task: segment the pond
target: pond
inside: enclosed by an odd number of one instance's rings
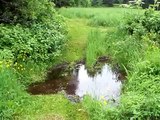
[[[80,97],[81,98],[86,95],[89,95],[95,98],[101,98],[102,96],[107,100],[112,100],[110,99],[117,100],[118,100],[119,96],[120,96],[122,83],[122,78],[120,77],[120,73],[111,69],[111,68],[108,64],[104,63],[100,68],[101,69],[96,70],[96,72],[92,73],[87,70],[84,64],[78,64],[73,70],[70,75],[67,75],[63,77],[57,78],[54,79],[54,77],[49,79],[44,82],[38,83],[36,83],[30,86],[29,87],[28,91],[32,94],[34,95],[41,94],[54,94],[58,92],[63,90],[65,91],[67,95],[75,95]],[[53,72],[52,73],[51,71],[50,76],[52,76]]]

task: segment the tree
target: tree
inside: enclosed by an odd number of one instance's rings
[[[92,0],[92,5],[95,6],[99,6],[103,5],[103,0]]]
[[[55,11],[53,7],[53,4],[47,0],[0,0],[0,23],[26,23],[28,21],[32,21],[39,20],[39,21],[43,20],[44,17],[51,17]]]
[[[113,0],[103,0],[104,5],[106,5],[110,7],[114,6],[113,5]]]

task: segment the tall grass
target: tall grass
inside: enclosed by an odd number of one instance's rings
[[[86,52],[86,58],[87,66],[91,66],[90,67],[94,65],[96,61],[98,56],[100,56],[105,55],[106,51],[105,47],[104,34],[105,33],[103,33],[99,30],[93,30],[89,33],[88,38]]]
[[[20,114],[23,109],[22,106],[22,104],[26,102],[28,97],[27,96],[24,91],[24,87],[18,82],[18,77],[14,70],[8,67],[9,66],[4,66],[0,65],[0,119],[4,120],[13,119],[16,115]]]
[[[120,8],[63,8],[59,10],[60,14],[61,14],[66,17],[69,18],[82,18],[89,19],[89,20],[88,24],[92,26],[103,26],[107,27],[110,26],[108,27],[114,26],[114,27],[120,24],[123,20],[126,15],[131,14],[140,14],[144,12],[141,10],[134,9]]]

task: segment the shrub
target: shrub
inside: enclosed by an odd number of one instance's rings
[[[12,119],[10,120],[17,119],[14,117],[20,116],[26,108],[25,107],[29,104],[30,98],[24,91],[24,85],[32,82],[31,78],[37,76],[33,73],[38,72],[38,76],[41,76],[41,70],[45,68],[47,63],[52,62],[56,56],[60,55],[61,50],[65,44],[67,32],[63,17],[59,16],[55,11],[52,3],[47,0],[22,0],[24,1],[19,0],[17,1],[13,0],[9,2],[5,0],[2,0],[5,2],[0,10],[0,92],[0,118],[5,120]],[[36,65],[41,63],[41,66]],[[37,78],[40,80],[43,78]]]
[[[55,4],[57,7],[70,6],[76,6],[87,7],[91,6],[91,0],[52,0]]]
[[[0,1],[4,4],[1,5],[3,6],[0,10],[1,14],[0,15],[1,20],[0,23],[21,23],[26,24],[26,22],[30,22],[34,20],[37,21],[43,21],[48,18],[49,19],[55,16],[55,11],[53,7],[53,3],[52,3],[47,0],[16,0],[12,0],[8,2],[7,0]]]
[[[149,38],[153,41],[158,42],[156,43],[160,43],[159,39],[160,37],[160,14],[156,12],[151,9],[150,9],[146,11],[145,11],[144,15],[137,16],[133,16],[133,15],[128,18],[126,24],[124,28],[126,29],[124,30],[127,30],[129,34],[133,34],[137,36],[137,37],[148,36],[148,38]]]
[[[46,61],[44,60],[50,61],[54,59],[56,57],[55,56],[59,55],[62,48],[65,42],[66,38],[65,37],[65,33],[64,35],[62,30],[62,32],[58,31],[54,25],[55,24],[47,24],[49,25],[42,23],[34,23],[36,24],[32,24],[31,28],[26,27],[19,24],[15,25],[4,25],[2,24],[0,25],[1,33],[0,32],[1,39],[0,43],[1,47],[1,51],[3,51],[5,49],[9,51],[11,51],[10,52],[14,58],[14,61],[26,61],[30,60],[39,61]]]

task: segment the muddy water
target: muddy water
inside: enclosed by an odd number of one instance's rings
[[[73,71],[71,75],[63,78],[58,79],[54,79],[48,80],[42,83],[37,83],[30,86],[28,90],[31,94],[53,94],[59,92],[57,91],[65,90],[68,95],[76,95],[80,97],[82,97],[87,94],[93,96],[91,97],[101,98],[102,96],[106,99],[108,100],[109,99],[117,100],[120,95],[121,89],[121,84],[122,86],[121,80],[119,80],[118,74],[111,69],[109,65],[105,64],[104,64],[100,70],[91,75],[87,70],[83,64],[79,64]]]

